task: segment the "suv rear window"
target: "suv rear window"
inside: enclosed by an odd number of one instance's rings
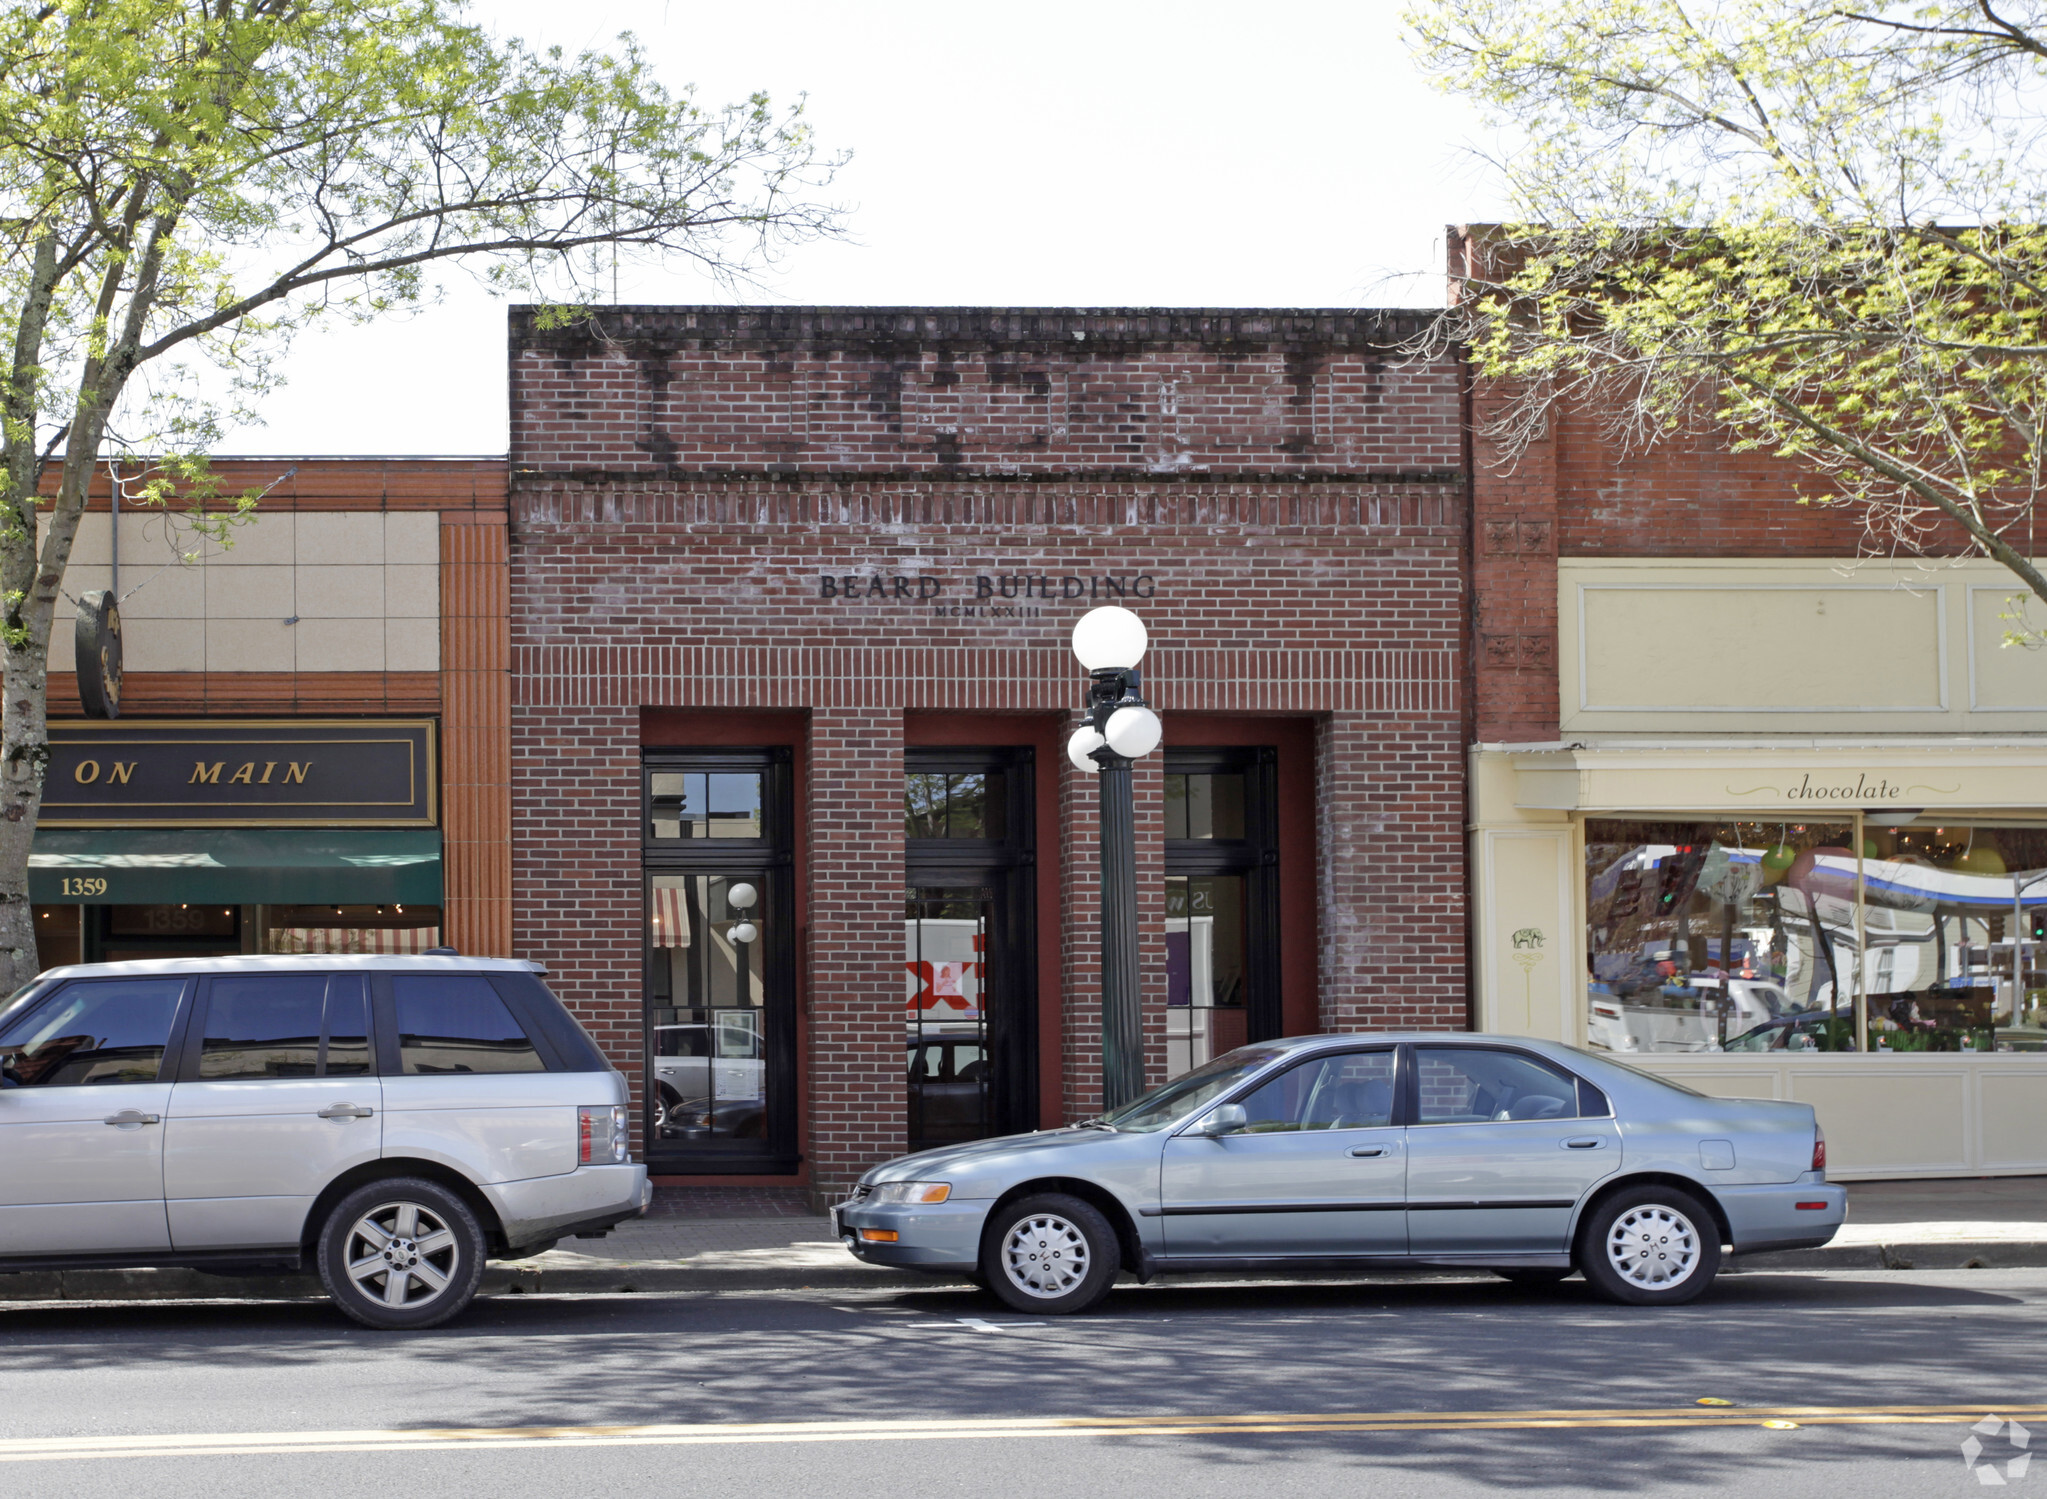
[[[488,980],[479,975],[440,975],[394,974],[391,979],[402,1073],[409,1075],[494,1074],[544,1071],[544,1063],[532,1042]]]

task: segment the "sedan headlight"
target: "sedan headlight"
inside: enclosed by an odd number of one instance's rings
[[[886,1183],[875,1187],[870,1200],[876,1204],[895,1203],[937,1204],[947,1201],[950,1194],[950,1184],[942,1182],[919,1182],[911,1181]]]

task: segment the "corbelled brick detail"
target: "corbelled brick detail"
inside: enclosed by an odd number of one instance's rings
[[[638,713],[643,708],[807,711],[809,769],[796,799],[810,842],[799,986],[806,1050],[801,1143],[814,1192],[825,1196],[904,1144],[901,754],[908,712],[1075,713],[1085,681],[1066,648],[1071,624],[1089,605],[1114,600],[1139,609],[1153,633],[1145,691],[1164,710],[1320,719],[1321,1016],[1330,1026],[1463,1024],[1462,752],[1465,516],[1457,368],[1399,363],[1389,346],[1419,328],[1420,314],[626,308],[548,335],[514,315],[512,560],[517,949],[537,959],[631,1075],[639,1068]],[[1057,797],[1062,839],[1037,857],[1059,863],[1058,971],[1040,974],[1039,1005],[1056,1008],[1061,1108],[1072,1118],[1100,1108],[1095,782],[1062,762],[1038,767],[1040,795]],[[1164,1070],[1163,786],[1157,756],[1136,777],[1148,1074]]]

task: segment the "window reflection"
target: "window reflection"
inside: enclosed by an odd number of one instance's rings
[[[1245,775],[1241,772],[1166,774],[1164,780],[1165,836],[1169,839],[1213,839],[1240,840],[1246,837],[1245,816]]]
[[[763,890],[761,876],[656,875],[651,878],[649,922],[650,1016],[654,1132],[659,1139],[682,1142],[763,1138],[767,1111],[760,900],[745,912],[735,911],[726,900],[729,887],[743,882]],[[754,923],[755,940],[736,941],[733,933],[743,920]]]
[[[2047,926],[2047,829],[1924,821],[1901,829],[1865,825],[1863,874],[1868,952],[1865,975],[1871,1046],[1884,1051],[2042,1050],[2047,1036],[2047,991],[2042,988],[2042,929]]]
[[[1864,822],[1859,849],[1849,823],[1804,823],[1587,821],[1586,830],[1590,1045],[1618,1051],[1834,1051],[1855,1049],[1859,1013],[1872,1051],[2035,1051],[2047,1046],[2047,975],[2041,971],[2047,926],[2047,828],[1923,819],[1905,827]]]
[[[650,776],[650,837],[659,840],[761,838],[762,776],[756,772],[652,772]]]
[[[1734,1048],[1853,1049],[1855,1032],[1855,861],[1851,825],[1838,823],[1592,822],[1586,828],[1589,975],[1588,1038],[1592,1047],[1627,1052],[1707,1051]]]
[[[992,1075],[989,1066],[989,936],[995,893],[993,886],[914,886],[908,888],[905,911],[909,1146],[914,1150],[979,1138],[990,1131]]]
[[[1245,1037],[1245,878],[1238,875],[1169,876],[1166,881],[1167,1033],[1169,1075],[1175,1076],[1243,1044]]]
[[[1001,840],[1007,837],[1006,820],[1007,779],[1001,770],[966,773],[934,772],[909,772],[905,777],[905,837],[921,839],[952,839]]]

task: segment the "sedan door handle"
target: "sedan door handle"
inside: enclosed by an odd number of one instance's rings
[[[374,1111],[370,1108],[358,1106],[348,1103],[336,1103],[320,1111],[318,1117],[333,1120],[363,1118],[372,1117]]]
[[[1563,1141],[1565,1148],[1574,1149],[1590,1149],[1599,1147],[1604,1143],[1599,1137],[1577,1137]]]
[[[1350,1149],[1348,1154],[1353,1157],[1379,1157],[1388,1154],[1388,1149],[1384,1146],[1359,1146]]]
[[[125,1109],[104,1119],[103,1123],[110,1126],[125,1128],[159,1124],[161,1120],[159,1115],[131,1109]]]

